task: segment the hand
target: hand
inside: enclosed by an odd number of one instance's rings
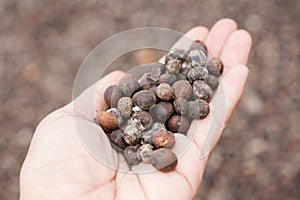
[[[201,182],[205,167],[209,156],[200,159],[200,153],[203,149],[204,138],[208,133],[208,129],[211,124],[216,127],[214,134],[219,136],[229,120],[232,113],[240,98],[244,88],[248,74],[246,65],[251,45],[251,37],[245,30],[237,30],[237,24],[231,19],[222,19],[214,25],[210,31],[204,27],[195,27],[185,35],[193,40],[197,39],[205,41],[211,56],[219,56],[222,60],[225,67],[222,79],[225,95],[225,110],[223,120],[216,122],[212,121],[211,114],[200,122],[195,119],[190,128],[196,135],[188,133],[187,137],[178,137],[176,147],[180,149],[184,143],[192,140],[192,145],[179,159],[176,169],[168,173],[156,172],[145,174],[126,173],[117,171],[105,166],[98,162],[85,150],[78,137],[74,123],[74,117],[73,102],[47,116],[37,127],[21,171],[20,179],[21,191],[21,200],[34,199],[147,199],[192,199],[195,195]],[[116,84],[125,72],[115,71],[99,81],[96,91],[97,110],[107,109],[103,99],[104,90],[108,85]],[[81,118],[88,125],[95,127],[91,122],[93,117],[86,112]],[[77,99],[84,99],[88,92],[86,91]],[[83,111],[88,110],[82,107]],[[86,104],[85,106],[93,107]]]

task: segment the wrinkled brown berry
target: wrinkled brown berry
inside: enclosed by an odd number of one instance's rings
[[[186,80],[182,80],[175,82],[172,87],[176,98],[182,97],[183,98],[187,99],[187,100],[191,97],[192,93],[193,92],[192,87],[188,81]]]
[[[154,133],[154,134],[152,138],[152,142],[155,147],[158,148],[162,148],[162,147],[166,148],[170,148],[174,147],[176,141],[174,136],[171,132],[164,129],[161,129]]]
[[[151,154],[153,151],[153,146],[150,144],[143,144],[138,150],[137,152],[140,159],[145,163],[150,163],[151,155]]]
[[[179,133],[186,134],[190,126],[190,123],[187,117],[182,116],[178,115],[174,115],[168,120],[167,125],[168,129],[175,133]]]
[[[208,70],[209,74],[213,75],[217,77],[219,77],[223,72],[224,66],[220,58],[216,57],[214,57],[210,59],[206,66]]]
[[[141,159],[139,157],[137,152],[140,146],[138,145],[134,146],[127,146],[124,150],[124,156],[127,162],[130,166],[132,165],[136,165],[140,163],[141,161]]]
[[[194,95],[197,99],[202,99],[208,102],[210,102],[213,96],[213,91],[211,89],[204,81],[198,80],[199,81],[195,81],[193,85],[193,89]]]
[[[146,68],[146,72],[145,74],[147,78],[152,80],[154,81],[158,81],[160,76],[163,72],[163,69],[165,69],[165,65],[158,63],[151,63],[153,64],[148,64]]]
[[[181,66],[182,62],[180,60],[174,59],[170,59],[172,60],[169,60],[166,66],[166,70],[167,68],[168,73],[173,74],[178,74],[180,72],[181,68]]]
[[[134,104],[139,107],[143,110],[147,110],[156,103],[156,97],[153,93],[148,90],[142,90],[134,94],[132,99],[133,99]]]
[[[219,83],[218,78],[212,75],[209,75],[204,81],[208,84],[213,91],[217,91],[216,90],[218,87]]]
[[[172,49],[169,53],[168,55],[170,60],[174,59],[175,60],[180,60],[182,62],[184,61],[187,55],[187,51],[183,49],[182,49],[174,48],[176,49]]]
[[[118,127],[117,121],[113,114],[109,112],[103,111],[101,112],[97,115],[97,120],[102,129],[106,132],[110,132],[117,129]]]
[[[160,76],[159,82],[160,84],[165,83],[169,84],[171,86],[175,83],[177,79],[175,75],[171,74],[164,74]]]
[[[136,145],[140,140],[142,136],[142,133],[135,124],[131,124],[129,125],[128,125],[122,134],[122,136],[126,143],[130,145]]]
[[[162,148],[152,152],[150,162],[151,160],[151,164],[157,169],[163,172],[168,172],[174,170],[177,165],[178,160],[176,154],[174,153],[169,149]]]
[[[131,98],[129,97],[123,97],[121,98],[120,98],[117,104],[117,108],[119,111],[122,117],[127,118],[129,118],[130,117],[132,113],[133,103]]]
[[[174,108],[177,113],[181,115],[187,115],[188,111],[188,101],[185,99],[181,97],[180,97],[176,99],[173,104],[174,104]]]
[[[207,76],[208,78],[208,72],[207,68],[203,67],[200,67],[198,66],[193,68],[188,72],[187,77],[187,78],[191,84],[192,83],[195,81],[200,80],[204,80]]]
[[[156,94],[161,100],[166,101],[170,100],[174,98],[173,90],[170,85],[166,83],[163,83],[159,85],[156,90]]]
[[[190,118],[195,119],[202,119],[206,117],[209,113],[210,111],[209,104],[205,101],[200,99],[189,103],[189,110],[188,114]]]
[[[108,87],[107,87],[104,93],[104,99],[106,103],[107,103],[109,107],[114,107],[116,106],[118,101],[122,96],[123,95],[121,89],[116,86],[117,85],[113,85]]]
[[[137,80],[134,76],[130,74],[127,74],[119,81],[118,86],[122,91],[124,96],[126,96],[131,97],[134,92],[138,91],[138,90],[140,86],[139,82]]]
[[[126,147],[127,145],[122,136],[122,132],[123,133],[121,129],[118,129],[114,131],[110,134],[110,140],[112,144],[112,147],[119,152],[123,152],[123,151]]]
[[[142,112],[137,112],[132,114],[132,119],[135,119],[141,122],[142,125],[147,129],[148,129],[152,126],[153,122],[153,120],[151,116],[148,112],[144,111],[140,111]]]

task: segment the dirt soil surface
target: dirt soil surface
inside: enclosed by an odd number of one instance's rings
[[[249,61],[250,75],[246,90],[233,116],[208,164],[201,187],[197,195],[197,199],[218,200],[231,200],[235,199],[252,200],[274,200],[278,199],[293,200],[300,199],[300,130],[299,123],[300,97],[299,93],[300,61],[299,40],[300,32],[299,25],[300,1],[294,0],[281,1],[240,0],[188,1],[183,0],[171,1],[146,1],[134,0],[129,2],[113,0],[104,2],[75,0],[71,1],[0,0],[0,147],[0,199],[19,199],[19,172],[35,129],[42,118],[52,111],[71,101],[73,85],[76,73],[82,61],[97,44],[112,35],[135,27],[156,26],[184,32],[197,25],[212,26],[214,22],[224,17],[230,17],[236,20],[240,27],[251,32],[253,39],[253,48]],[[129,56],[126,60],[126,66],[135,64],[137,56]]]

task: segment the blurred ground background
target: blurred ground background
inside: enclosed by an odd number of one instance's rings
[[[203,183],[197,195],[198,199],[217,200],[230,200],[235,199],[252,200],[256,199],[265,200],[278,199],[293,200],[300,199],[300,141],[299,114],[300,106],[299,81],[300,73],[299,64],[299,40],[300,32],[299,25],[300,1],[295,0],[255,1],[240,0],[188,1],[181,0],[173,1],[143,1],[136,0],[128,2],[113,0],[105,2],[76,0],[70,1],[0,0],[0,140],[0,199],[17,199],[19,194],[18,175],[36,125],[43,117],[71,100],[73,82],[77,71],[85,56],[100,42],[113,34],[136,27],[153,26],[164,27],[184,32],[196,25],[212,26],[214,22],[224,17],[234,18],[241,27],[250,31],[253,38],[253,48],[249,62],[250,76],[245,93],[208,164]],[[135,58],[130,58],[127,63],[133,63]]]

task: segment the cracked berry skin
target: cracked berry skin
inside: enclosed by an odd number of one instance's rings
[[[125,141],[128,145],[134,145],[138,144],[141,139],[142,135],[142,133],[135,124],[131,124],[127,126],[122,134],[122,136]]]
[[[175,136],[171,132],[164,129],[161,129],[154,133],[154,134],[152,138],[152,142],[155,147],[158,148],[171,148],[175,146]]]
[[[124,97],[120,98],[117,104],[117,108],[122,117],[127,118],[129,118],[130,117],[132,113],[133,103],[132,99],[129,97]]]
[[[187,100],[190,99],[191,96],[193,92],[192,86],[190,85],[189,81],[185,80],[180,80],[176,82],[175,82],[172,87],[176,98],[180,98],[181,97]]]
[[[178,115],[174,115],[168,120],[167,125],[167,126],[169,130],[175,133],[181,133],[185,135],[187,133],[190,126],[190,123],[187,117]]]
[[[206,52],[202,50],[196,49],[190,51],[187,57],[187,61],[192,65],[192,67],[200,66],[204,67],[206,63],[207,55],[206,57]]]
[[[200,81],[195,81],[193,85],[193,89],[194,95],[196,98],[197,99],[202,99],[208,102],[210,102],[213,96],[213,92],[211,88],[203,81],[199,80]]]
[[[167,71],[169,72],[167,73],[174,74],[178,74],[180,72],[182,63],[180,60],[174,59],[170,59],[172,60],[169,60],[166,66]]]
[[[193,68],[188,72],[187,77],[187,78],[191,84],[196,81],[199,80],[203,80],[209,75],[208,71],[206,67],[198,67],[198,66]]]
[[[137,152],[140,159],[145,163],[150,163],[151,155],[153,151],[153,146],[150,144],[143,144],[138,150]]]
[[[133,100],[134,105],[138,106],[139,107],[143,110],[148,110],[155,104],[157,100],[155,94],[152,92],[148,90],[142,90],[134,94],[132,98]]]
[[[171,171],[175,169],[177,165],[178,159],[175,153],[173,153],[170,149],[162,148],[152,152],[150,162],[151,160],[151,164],[157,169],[165,173]]]
[[[139,157],[137,152],[140,146],[138,145],[134,145],[136,146],[127,146],[124,150],[124,155],[125,159],[130,166],[139,164],[141,161],[141,159]]]
[[[116,106],[119,99],[121,98],[123,94],[121,90],[118,86],[114,85],[107,87],[104,93],[104,99],[108,106],[110,107],[114,107]]]
[[[202,119],[206,117],[209,114],[210,110],[209,104],[206,101],[199,99],[189,103],[189,107],[188,116],[193,119]]]
[[[133,113],[132,118],[133,119],[135,119],[141,122],[141,124],[146,128],[144,129],[149,129],[152,125],[153,124],[153,120],[151,116],[148,112],[144,111],[140,111],[140,112]]]
[[[139,90],[140,84],[134,76],[130,74],[127,74],[119,81],[118,86],[122,91],[124,96],[131,97],[134,93],[135,92]]]
[[[217,77],[218,77],[223,73],[224,67],[224,66],[220,58],[216,57],[214,57],[210,59],[206,66],[206,67],[208,70],[209,74],[213,75]]]
[[[118,129],[114,131],[110,134],[110,140],[112,144],[112,146],[115,150],[119,152],[123,152],[123,151],[127,146],[127,145],[122,136],[123,131],[120,129]]]
[[[174,95],[172,87],[168,84],[167,83],[163,83],[159,85],[156,90],[156,94],[158,98],[164,101],[168,101],[174,98]]]

